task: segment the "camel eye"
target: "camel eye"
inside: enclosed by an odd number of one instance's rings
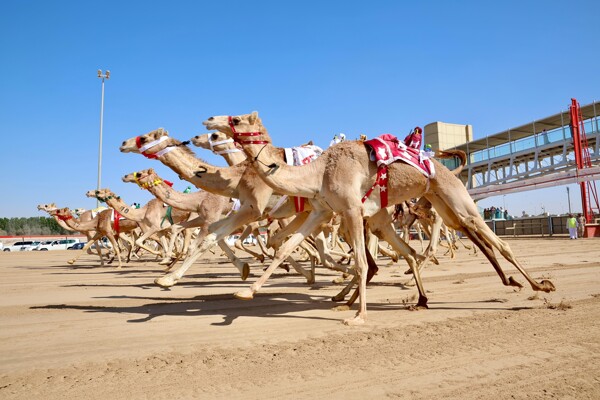
[[[242,120],[238,117],[234,117],[232,120],[234,124],[234,125],[238,125],[241,121]]]
[[[211,136],[211,140],[213,140],[213,141],[218,139],[218,135],[217,133],[213,133]]]
[[[139,141],[141,142],[139,143],[143,143],[142,144],[146,142],[147,140],[145,136],[141,136]]]

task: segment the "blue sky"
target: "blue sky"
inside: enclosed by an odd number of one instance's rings
[[[210,116],[258,111],[278,146],[292,146],[311,139],[325,148],[334,134],[344,131],[350,139],[361,133],[373,136],[388,132],[403,136],[413,127],[439,121],[473,125],[475,139],[561,111],[576,97],[582,105],[597,100],[600,93],[600,58],[598,49],[600,1],[421,1],[161,1],[46,1],[8,0],[0,3],[0,120],[2,124],[0,217],[39,216],[36,204],[54,202],[61,206],[93,208],[96,202],[85,197],[85,191],[96,188],[101,82],[96,76],[97,69],[112,71],[105,87],[102,187],[109,187],[130,203],[150,201],[149,194],[121,181],[122,175],[151,166],[182,190],[187,186],[162,164],[131,154],[121,154],[118,149],[123,140],[163,126],[180,141],[205,132],[200,122]],[[482,207],[506,205],[514,213],[567,212],[567,190],[563,187],[481,201]],[[198,155],[219,166],[225,163],[202,149],[194,149]],[[580,209],[578,189],[572,185],[571,199],[574,210]]]

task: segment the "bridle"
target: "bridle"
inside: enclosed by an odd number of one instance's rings
[[[163,155],[168,153],[174,150],[179,146],[184,146],[190,143],[189,141],[183,142],[179,144],[170,145],[159,151],[155,153],[151,154],[147,153],[147,150],[169,139],[169,136],[162,136],[158,139],[144,145],[142,145],[141,140],[141,136],[137,136],[135,140],[136,140],[136,145],[139,150],[141,154],[150,159],[156,159]]]
[[[211,136],[209,133],[208,140],[208,141],[211,151],[215,154],[219,155],[235,153],[237,152],[241,152],[242,150],[236,147],[230,149],[218,150],[215,149],[215,146],[217,146],[230,143],[234,143],[234,140],[232,138],[228,138],[223,140],[217,141],[212,141],[210,137]]]
[[[234,136],[233,138],[237,143],[244,144],[268,144],[271,142],[263,140],[241,140],[240,137],[251,137],[260,136],[264,134],[260,131],[252,132],[238,132],[236,131],[232,116],[228,116],[228,122]]]
[[[100,193],[97,189],[95,192],[95,198],[101,202],[106,203],[108,199],[109,200],[110,200],[114,198],[117,200],[120,200],[120,196],[114,196],[110,195],[105,198],[100,197],[99,194]]]
[[[263,135],[263,133],[259,131],[253,132],[238,132],[236,131],[232,116],[228,116],[228,122],[234,136],[234,140],[242,145],[247,144],[262,144],[264,145],[260,150],[256,156],[254,157],[254,161],[257,161],[271,169],[273,172],[279,168],[279,166],[275,164],[267,165],[262,162],[258,158],[260,154],[269,143],[270,145],[270,141],[262,140],[241,140],[240,137],[251,137]]]
[[[142,175],[138,172],[133,173],[133,174],[135,181],[142,190],[145,189],[149,189],[152,187],[158,186],[160,184],[164,182],[166,184],[170,187],[172,187],[173,183],[167,180],[162,180],[158,178],[150,182],[140,182],[138,178]]]

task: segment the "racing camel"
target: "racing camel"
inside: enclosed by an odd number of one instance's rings
[[[258,114],[254,113],[236,116],[214,116],[203,122],[207,129],[216,130],[226,133],[240,143],[258,174],[270,186],[279,193],[315,199],[314,208],[320,207],[323,212],[311,214],[299,234],[308,234],[332,212],[340,213],[344,219],[355,254],[355,267],[359,280],[360,306],[354,318],[344,320],[346,324],[364,324],[367,313],[366,298],[367,264],[363,232],[363,220],[367,219],[368,226],[374,233],[390,243],[397,252],[406,253],[407,244],[402,244],[392,227],[391,218],[382,215],[382,198],[376,195],[369,196],[376,181],[386,178],[387,185],[381,185],[381,191],[387,191],[388,204],[398,204],[413,198],[424,197],[431,202],[448,227],[465,233],[483,252],[496,270],[504,285],[522,287],[520,283],[504,274],[494,254],[494,247],[519,270],[534,290],[548,292],[556,290],[550,280],[534,281],[517,260],[507,243],[498,238],[483,221],[473,201],[460,180],[436,159],[430,159],[435,169],[435,175],[426,176],[416,168],[404,162],[395,162],[388,165],[385,177],[381,176],[376,164],[370,160],[369,150],[362,141],[346,141],[331,147],[312,163],[294,167],[286,165],[273,147],[271,139]],[[417,268],[411,264],[419,292],[418,306],[427,307],[427,300]],[[272,270],[272,264],[263,275],[268,275]],[[253,286],[258,288],[263,276]]]

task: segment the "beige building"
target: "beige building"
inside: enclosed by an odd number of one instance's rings
[[[473,132],[472,125],[465,125],[446,123],[438,121],[427,125],[424,128],[424,135],[423,144],[430,144],[433,150],[443,150],[455,147],[464,144],[473,140]]]

